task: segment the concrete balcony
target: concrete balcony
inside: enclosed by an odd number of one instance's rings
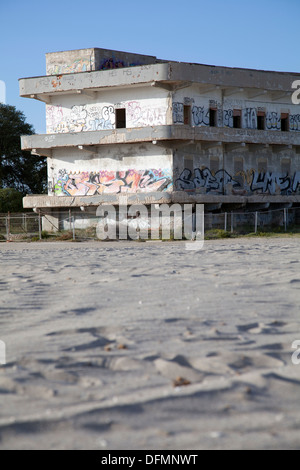
[[[197,194],[196,192],[174,191],[175,192],[133,193],[107,194],[88,196],[77,196],[73,197],[49,195],[27,195],[23,200],[23,208],[50,209],[54,210],[62,208],[84,208],[110,204],[118,206],[123,205],[143,204],[147,205],[154,204],[198,204],[213,205],[214,209],[220,209],[226,207],[235,206],[246,208],[251,208],[258,207],[264,209],[269,208],[270,204],[277,205],[281,207],[291,207],[300,204],[300,196],[293,195],[289,196],[261,194],[245,196],[231,195]]]
[[[87,93],[90,98],[94,96],[90,94],[94,91],[115,87],[125,87],[133,85],[135,86],[154,83],[158,81],[167,81],[168,77],[169,67],[167,63],[150,65],[138,66],[127,68],[98,71],[85,72],[28,78],[23,78],[19,80],[20,96],[30,98],[38,99],[47,103],[51,103],[51,96],[61,94],[73,94],[78,92]]]
[[[196,64],[161,61],[161,63],[107,70],[72,73],[19,79],[20,96],[30,98],[39,99],[47,103],[51,103],[51,96],[59,94],[67,94],[80,92],[88,94],[98,90],[116,87],[141,86],[147,84],[164,88],[168,90],[174,90],[198,83],[200,93],[206,93],[216,87],[224,91],[224,96],[234,93],[241,88],[248,93],[250,98],[268,93],[270,98],[274,101],[284,98],[291,104],[292,86],[293,82],[299,78],[299,74],[294,73],[272,72],[257,70],[243,69]]]
[[[30,150],[36,154],[46,156],[51,156],[51,150],[53,149],[77,147],[95,153],[97,147],[102,145],[115,144],[131,144],[145,142],[151,142],[154,144],[166,146],[172,148],[177,145],[197,142],[203,144],[203,150],[211,146],[220,145],[228,145],[228,151],[232,147],[236,146],[257,145],[274,147],[273,151],[278,151],[300,146],[300,132],[294,132],[266,131],[244,129],[220,128],[216,127],[193,127],[181,125],[172,125],[168,126],[142,127],[141,128],[106,130],[85,132],[22,136],[21,138],[22,150]]]

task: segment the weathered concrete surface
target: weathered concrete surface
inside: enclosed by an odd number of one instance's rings
[[[280,91],[292,93],[292,85],[293,81],[299,79],[299,73],[278,72],[226,67],[215,66],[174,62],[169,64],[169,80],[178,81],[189,81],[195,83],[210,84],[223,87],[237,87],[261,89],[272,91]]]
[[[59,208],[82,207],[97,206],[103,204],[125,205],[128,204],[152,204],[156,203],[163,204],[170,204],[174,203],[187,204],[193,203],[204,204],[254,204],[261,203],[284,204],[300,204],[300,196],[264,195],[263,194],[251,196],[228,195],[222,196],[216,195],[189,193],[182,191],[177,191],[172,193],[163,192],[149,193],[115,194],[110,194],[95,196],[87,196],[81,197],[34,195],[26,196],[23,200],[23,208]]]
[[[89,90],[115,86],[134,85],[152,82],[161,82],[162,86],[172,86],[176,88],[181,83],[191,83],[208,84],[225,88],[232,88],[237,87],[263,89],[272,92],[284,92],[292,94],[292,83],[299,78],[299,74],[294,73],[272,72],[224,67],[195,64],[165,62],[165,63],[101,71],[89,71],[78,74],[60,74],[56,76],[46,76],[20,79],[20,96],[27,97],[37,94],[51,94],[59,92],[68,92],[83,89]]]
[[[76,90],[92,90],[110,87],[135,85],[163,80],[168,82],[169,69],[168,64],[156,64],[154,65],[147,65],[120,69],[97,71],[75,74],[60,74],[56,76],[46,76],[30,78],[23,78],[19,80],[20,91],[20,95],[24,97],[30,97],[37,94],[41,95],[45,94],[48,95],[66,92],[76,92]]]
[[[54,75],[58,73],[75,73],[88,71],[121,68],[139,65],[153,64],[157,61],[156,57],[132,53],[111,50],[99,48],[90,48],[88,49],[84,49],[67,51],[55,52],[46,54],[46,61],[47,75]]]
[[[110,144],[142,142],[171,141],[172,146],[176,147],[176,141],[186,141],[235,143],[281,145],[287,145],[300,146],[300,133],[266,131],[247,129],[234,129],[228,128],[206,127],[193,128],[189,126],[174,126],[164,126],[146,127],[130,129],[125,129],[105,130],[80,133],[47,134],[41,135],[22,136],[21,141],[22,149],[26,150],[37,149],[37,153],[43,155],[43,150],[62,147],[91,146]]]

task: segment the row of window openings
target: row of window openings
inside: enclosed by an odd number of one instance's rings
[[[242,114],[241,110],[233,110],[233,128],[242,128]],[[257,130],[265,130],[266,126],[265,124],[266,120],[266,114],[263,112],[258,112],[257,117]],[[211,108],[209,110],[209,125],[212,127],[217,127],[217,109]],[[285,132],[289,131],[289,115],[285,113],[281,115],[281,131]],[[191,125],[191,107],[187,105],[184,108],[184,125]]]
[[[126,128],[126,108],[116,109],[116,128]],[[241,110],[233,110],[233,128],[242,128]],[[257,116],[257,130],[265,130],[265,122],[266,116],[264,112],[259,112]],[[217,110],[211,108],[209,111],[209,125],[212,127],[217,127]],[[289,114],[281,114],[281,131],[285,132],[289,131]],[[184,106],[184,125],[191,125],[191,106]]]
[[[218,158],[212,157],[214,158],[210,158],[210,162],[209,167],[210,171],[214,174],[220,170],[220,162]],[[237,176],[239,173],[244,171],[244,163],[242,159],[234,159],[234,172]],[[291,170],[291,164],[290,160],[283,160],[281,163],[281,172],[285,175],[289,175]],[[268,170],[268,165],[267,160],[262,160],[258,162],[257,169],[258,173],[266,173]],[[192,158],[184,158],[184,168],[190,170],[193,174],[194,168],[194,163]]]

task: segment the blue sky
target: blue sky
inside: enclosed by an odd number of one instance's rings
[[[0,0],[0,79],[6,83],[6,102],[23,111],[29,123],[33,124],[37,133],[45,133],[45,104],[36,101],[19,97],[18,78],[45,75],[45,53],[50,52],[95,47],[154,55],[161,59],[229,66],[293,72],[300,72],[299,32],[300,28],[300,0],[189,0],[185,1],[167,0],[153,0],[146,2],[139,0],[87,0],[64,0],[55,2],[36,0]]]

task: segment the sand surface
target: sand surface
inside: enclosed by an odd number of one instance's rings
[[[300,449],[300,366],[292,364],[292,343],[300,338],[300,240],[291,238],[269,239],[242,239],[205,242],[204,249],[198,252],[186,251],[182,242],[0,243],[0,340],[5,341],[7,365],[0,367],[0,449],[162,449]]]

